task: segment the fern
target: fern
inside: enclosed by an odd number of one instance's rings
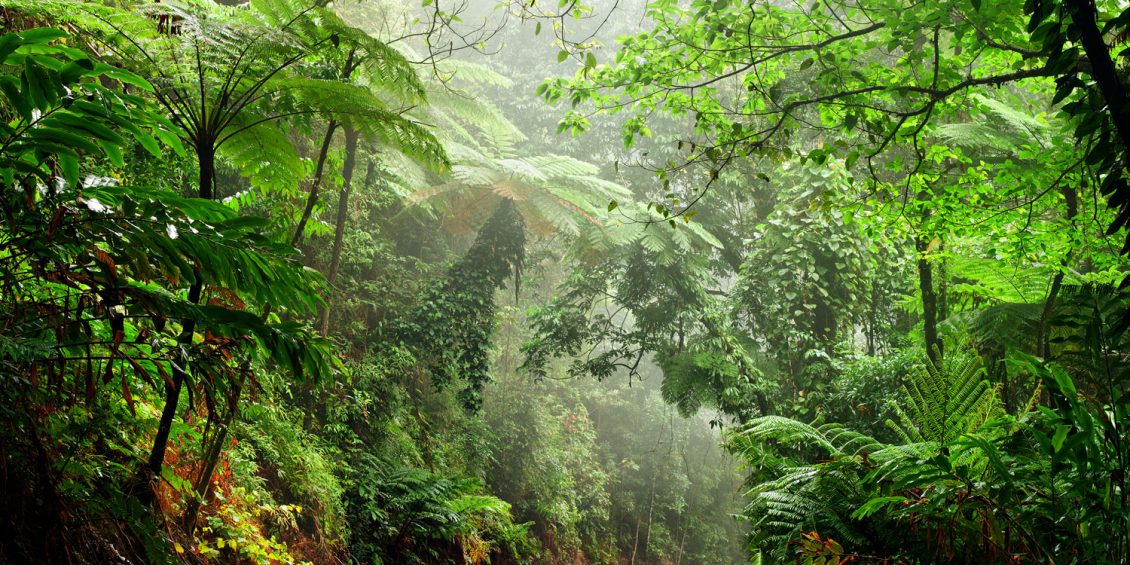
[[[460,234],[471,233],[489,214],[501,198],[514,202],[532,234],[545,237],[557,232],[578,236],[584,223],[603,229],[606,222],[605,213],[609,200],[630,198],[630,193],[625,188],[600,178],[598,167],[569,157],[558,155],[523,155],[518,147],[525,137],[496,107],[448,84],[429,93],[432,104],[426,118],[439,124],[443,143],[453,162],[450,174],[429,186],[417,189],[406,197],[407,203],[447,212],[444,225]],[[450,71],[441,65],[438,71],[454,77],[470,75],[491,82],[500,78],[472,65],[456,64]]]
[[[965,328],[976,342],[982,344],[993,344],[1002,349],[1013,349],[1031,341],[1037,333],[1037,327],[1043,313],[1044,304],[1002,302],[979,309],[954,315],[945,322],[947,326],[952,327],[959,324]]]
[[[930,362],[924,363],[921,370],[911,373],[907,384],[900,387],[907,407],[897,407],[898,422],[888,421],[887,425],[909,444],[929,442],[944,445],[965,434],[974,432],[987,421],[1003,413],[996,391],[984,378],[984,371],[980,358],[971,354],[951,353],[937,366]]]
[[[1022,110],[1017,109],[1000,101],[981,95],[974,95],[975,120],[963,123],[945,124],[938,127],[938,134],[945,142],[958,146],[1005,153],[1014,153],[1024,146],[1049,141],[1053,129],[1048,123]]]
[[[292,192],[305,173],[290,144],[263,124],[286,118],[300,122],[314,116],[336,121],[362,133],[370,141],[393,149],[440,170],[448,163],[442,148],[428,129],[403,115],[393,103],[417,104],[427,99],[422,84],[405,57],[389,46],[346,24],[330,10],[297,0],[257,0],[241,10],[205,2],[160,3],[140,5],[128,10],[92,3],[75,4],[57,1],[31,2],[11,0],[0,4],[69,24],[141,74],[153,77],[154,94],[188,145],[201,152],[206,160],[218,151],[259,187]],[[363,85],[340,81],[338,62],[331,60],[347,52],[369,72]],[[158,22],[176,22],[175,34],[161,28]],[[258,160],[247,157],[261,150]],[[202,194],[210,195],[210,188],[201,188]]]
[[[994,390],[984,380],[979,358],[974,354],[954,352],[937,369],[927,361],[922,370],[911,374],[902,390],[906,408],[897,407],[898,423],[889,422],[905,443],[893,446],[833,423],[806,423],[778,416],[763,416],[727,438],[727,447],[754,471],[746,496],[751,500],[743,515],[752,524],[751,547],[782,562],[788,559],[790,544],[805,531],[818,531],[862,548],[881,546],[885,542],[867,537],[862,520],[885,520],[901,512],[922,511],[910,504],[913,493],[930,489],[959,490],[965,485],[956,474],[979,476],[991,473],[1007,478],[1009,471],[994,443],[1016,429],[998,424],[1003,414]],[[940,448],[952,446],[952,453]]]
[[[952,255],[948,257],[947,268],[958,282],[952,286],[952,293],[967,293],[978,298],[1006,302],[1033,303],[1041,301],[1047,292],[1050,281],[1055,273],[1055,268],[1047,266],[1037,266],[1024,268],[1003,266],[1001,262],[993,260]]]

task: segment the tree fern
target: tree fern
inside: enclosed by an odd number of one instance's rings
[[[353,127],[375,142],[389,146],[425,163],[442,167],[447,159],[431,133],[396,110],[387,99],[414,104],[424,101],[423,87],[403,55],[345,24],[330,10],[294,0],[259,0],[242,10],[204,2],[140,5],[129,11],[86,2],[77,10],[68,2],[23,2],[16,0],[5,5],[69,23],[128,65],[154,78],[155,94],[189,145],[211,155],[231,144],[232,163],[246,167],[244,175],[268,174],[272,177],[259,183],[265,186],[295,185],[302,177],[292,149],[278,141],[264,145],[258,138],[273,139],[272,132],[258,125],[281,119],[321,116]],[[366,86],[347,84],[328,71],[321,71],[315,55],[333,48],[362,52],[364,63],[383,73]],[[256,167],[253,160],[242,157],[257,149],[273,151],[259,158],[283,167]],[[177,21],[177,34],[158,29],[160,21]]]
[[[1024,303],[1002,302],[977,309],[952,315],[943,325],[959,330],[967,330],[972,338],[979,344],[993,345],[1003,350],[1018,348],[1033,341],[1036,335],[1043,311],[1044,305],[1037,303]]]
[[[448,212],[445,224],[464,233],[478,225],[502,198],[514,202],[531,232],[541,237],[560,231],[577,236],[583,223],[604,228],[608,200],[629,198],[629,192],[621,186],[599,178],[597,167],[565,156],[555,155],[523,155],[518,148],[525,136],[492,105],[446,85],[429,95],[432,103],[428,114],[432,120],[442,124],[443,140],[453,160],[451,175],[430,186],[419,188],[405,199],[412,205],[429,205]],[[463,65],[450,72],[456,76],[481,74],[483,70]]]

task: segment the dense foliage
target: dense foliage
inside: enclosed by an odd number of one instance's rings
[[[1130,317],[1127,48],[1130,8],[1096,0],[823,1],[807,5],[758,0],[501,1],[482,5],[457,1],[172,0],[0,0],[0,526],[0,562],[121,563],[1122,563],[1130,553],[1130,396]]]

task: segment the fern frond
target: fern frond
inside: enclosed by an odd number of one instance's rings
[[[287,103],[294,107],[293,111],[320,115],[337,121],[360,132],[368,139],[394,148],[418,160],[423,164],[442,170],[448,165],[447,153],[427,128],[388,109],[387,104],[370,89],[338,80],[315,79],[298,76],[289,76],[273,81],[270,89],[264,92],[260,106]]]
[[[1047,123],[1030,114],[999,101],[982,95],[975,95],[976,109],[975,121],[953,124],[945,124],[938,127],[938,133],[945,142],[957,146],[1008,153],[1017,152],[1022,146],[1047,141],[1052,127]]]
[[[911,373],[908,383],[901,388],[906,400],[906,407],[896,407],[899,423],[888,421],[888,425],[908,443],[931,442],[946,444],[965,434],[974,432],[992,417],[1001,414],[1002,410],[997,392],[984,378],[984,369],[979,357],[971,353],[953,352],[945,357],[939,367],[928,361],[922,365],[920,370]]]
[[[308,174],[305,165],[285,132],[275,123],[261,121],[258,117],[250,114],[243,114],[233,124],[233,128],[241,131],[227,140],[219,149],[218,156],[234,166],[244,176],[249,178],[253,187],[261,190],[293,195],[297,192],[298,184]]]

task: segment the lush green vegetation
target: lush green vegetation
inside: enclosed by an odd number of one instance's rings
[[[206,0],[0,0],[0,527],[0,563],[94,563],[1123,563],[1130,554],[1130,396],[1130,242],[1128,8],[1094,0],[977,1],[821,0],[808,5],[751,0],[499,2],[254,0],[244,4]]]

